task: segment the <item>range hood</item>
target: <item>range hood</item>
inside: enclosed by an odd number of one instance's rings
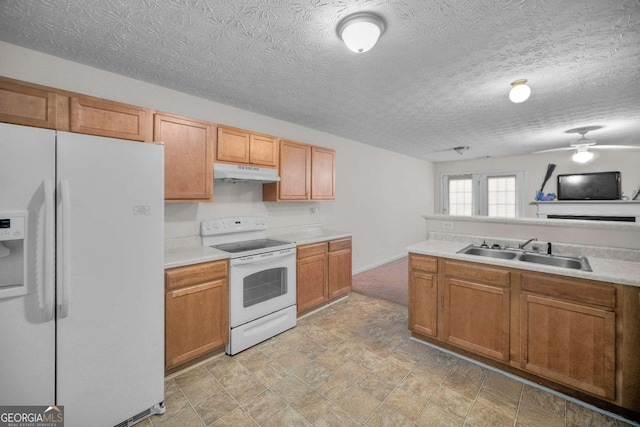
[[[221,180],[225,182],[243,182],[268,183],[279,182],[280,178],[276,169],[272,168],[262,168],[254,166],[219,163],[214,163],[214,179]]]

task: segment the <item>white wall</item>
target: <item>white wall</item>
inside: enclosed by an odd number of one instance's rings
[[[488,158],[437,163],[434,166],[435,178],[434,176],[435,212],[441,213],[440,176],[445,173],[464,173],[506,171],[525,171],[525,198],[527,205],[524,212],[525,217],[536,217],[536,207],[527,204],[534,199],[536,192],[540,190],[549,163],[557,164],[556,169],[544,188],[545,193],[557,193],[557,174],[566,174],[611,171],[620,171],[623,195],[633,198],[634,190],[640,189],[640,149],[631,150],[593,150],[595,155],[593,160],[589,163],[580,165],[571,160],[572,151],[565,151],[508,157]],[[629,141],[630,144],[638,141]]]
[[[113,100],[194,118],[237,127],[336,149],[336,200],[332,202],[312,203],[262,203],[261,185],[214,183],[214,203],[182,204],[165,204],[165,238],[198,236],[200,220],[235,215],[265,215],[268,210],[270,227],[278,227],[321,223],[325,228],[349,231],[354,234],[354,270],[359,270],[403,254],[405,246],[422,239],[425,233],[424,214],[433,213],[433,164],[318,131],[224,105],[48,55],[0,42],[0,75],[12,78]],[[310,207],[320,208],[316,216],[311,216]]]

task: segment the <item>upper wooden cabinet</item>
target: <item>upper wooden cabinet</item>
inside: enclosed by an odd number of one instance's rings
[[[149,112],[144,108],[98,98],[88,97],[70,97],[70,130],[74,132],[100,136],[140,141],[148,141],[148,124],[147,120]]]
[[[314,200],[335,200],[335,151],[330,149],[319,147],[311,147],[311,199]]]
[[[281,182],[272,184],[264,184],[263,189],[263,201],[308,201],[335,200],[335,151],[333,150],[288,140],[280,140],[280,149],[279,173]]]
[[[9,79],[2,77],[0,81],[0,121],[8,123],[52,129],[68,130],[68,98],[59,96],[54,90]],[[61,118],[66,116],[66,120],[62,118],[62,126],[59,126],[58,119],[59,109]]]
[[[218,138],[216,152],[216,161],[223,162],[246,164],[269,167],[276,167],[278,158],[278,141],[276,137],[249,132],[241,129],[219,126],[218,129]]]
[[[200,202],[213,200],[213,163],[214,131],[212,123],[193,120],[167,114],[155,113],[154,118],[154,141],[163,142],[165,147],[165,200],[172,202]]]

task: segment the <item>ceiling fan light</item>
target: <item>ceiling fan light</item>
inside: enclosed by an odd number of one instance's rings
[[[587,147],[581,147],[577,149],[577,150],[572,156],[572,160],[577,163],[586,163],[593,159],[594,154],[592,152],[588,151]]]
[[[531,89],[526,85],[527,79],[520,79],[522,80],[517,80],[511,83],[512,87],[509,93],[509,98],[512,102],[516,103],[520,103],[526,101],[529,97],[531,93]]]
[[[366,12],[353,14],[347,17],[340,22],[337,29],[339,36],[350,50],[357,53],[363,53],[371,49],[377,42],[380,36],[384,32],[385,26],[384,21],[378,15]]]

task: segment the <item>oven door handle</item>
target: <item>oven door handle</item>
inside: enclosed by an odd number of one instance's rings
[[[230,266],[253,264],[272,262],[273,260],[280,259],[287,257],[294,256],[296,252],[295,248],[276,252],[272,252],[265,254],[256,255],[238,258],[230,260]]]

